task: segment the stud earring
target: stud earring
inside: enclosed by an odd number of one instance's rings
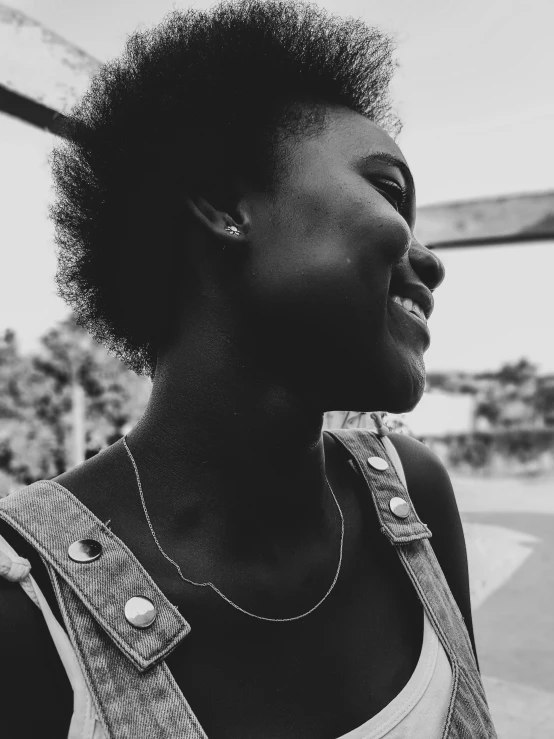
[[[238,230],[236,226],[228,226],[224,229],[227,231],[231,233],[236,236],[240,236],[240,231]]]

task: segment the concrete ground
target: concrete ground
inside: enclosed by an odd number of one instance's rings
[[[457,477],[453,475],[452,480],[466,536],[475,637],[485,690],[499,739],[554,739],[554,479],[482,479]]]

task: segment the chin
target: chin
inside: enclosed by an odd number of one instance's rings
[[[415,409],[419,403],[423,394],[423,393],[414,399],[412,399],[408,402],[396,403],[398,402],[388,403],[385,408],[380,409],[380,410],[398,415],[399,414],[409,413]]]
[[[399,414],[410,412],[419,404],[425,391],[426,379],[426,371],[422,357],[396,356],[378,367],[371,356],[366,362],[360,359],[347,361],[343,358],[337,362],[328,361],[321,364],[323,371],[310,370],[303,379],[301,393],[306,403],[321,412],[341,410],[348,410],[358,412],[372,412],[381,411]]]
[[[397,386],[396,391],[387,396],[386,407],[382,408],[381,410],[397,414],[412,412],[422,399],[425,389],[426,378],[425,373],[418,373],[417,375],[413,375],[400,385]]]
[[[381,383],[374,381],[366,382],[361,386],[357,386],[350,382],[350,386],[346,392],[340,390],[333,398],[327,397],[324,402],[325,410],[348,410],[358,412],[374,412],[381,411],[396,414],[408,413],[418,405],[424,393],[425,387],[425,376],[421,377],[402,378],[391,386],[390,377],[386,383]]]

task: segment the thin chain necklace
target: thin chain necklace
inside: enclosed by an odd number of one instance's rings
[[[210,587],[228,603],[235,608],[245,614],[252,617],[267,621],[280,622],[285,622],[297,620],[308,615],[317,609],[326,599],[333,589],[337,581],[341,567],[343,551],[344,529],[344,519],[342,511],[326,475],[325,478],[340,515],[341,521],[341,535],[338,567],[333,581],[327,592],[319,602],[308,611],[295,617],[278,619],[263,617],[245,610],[233,602],[226,596],[211,582],[197,583],[185,577],[182,573],[179,565],[166,554],[162,548],[154,531],[146,506],[141,483],[137,466],[133,456],[127,444],[126,438],[124,435],[123,443],[134,468],[141,500],[145,515],[147,521],[153,538],[162,555],[175,567],[182,580],[192,585],[200,587]]]

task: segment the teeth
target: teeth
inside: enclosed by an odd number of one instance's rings
[[[421,307],[416,303],[409,298],[403,298],[396,295],[392,295],[392,300],[400,305],[409,312],[412,312],[422,320],[426,323],[426,317]]]

